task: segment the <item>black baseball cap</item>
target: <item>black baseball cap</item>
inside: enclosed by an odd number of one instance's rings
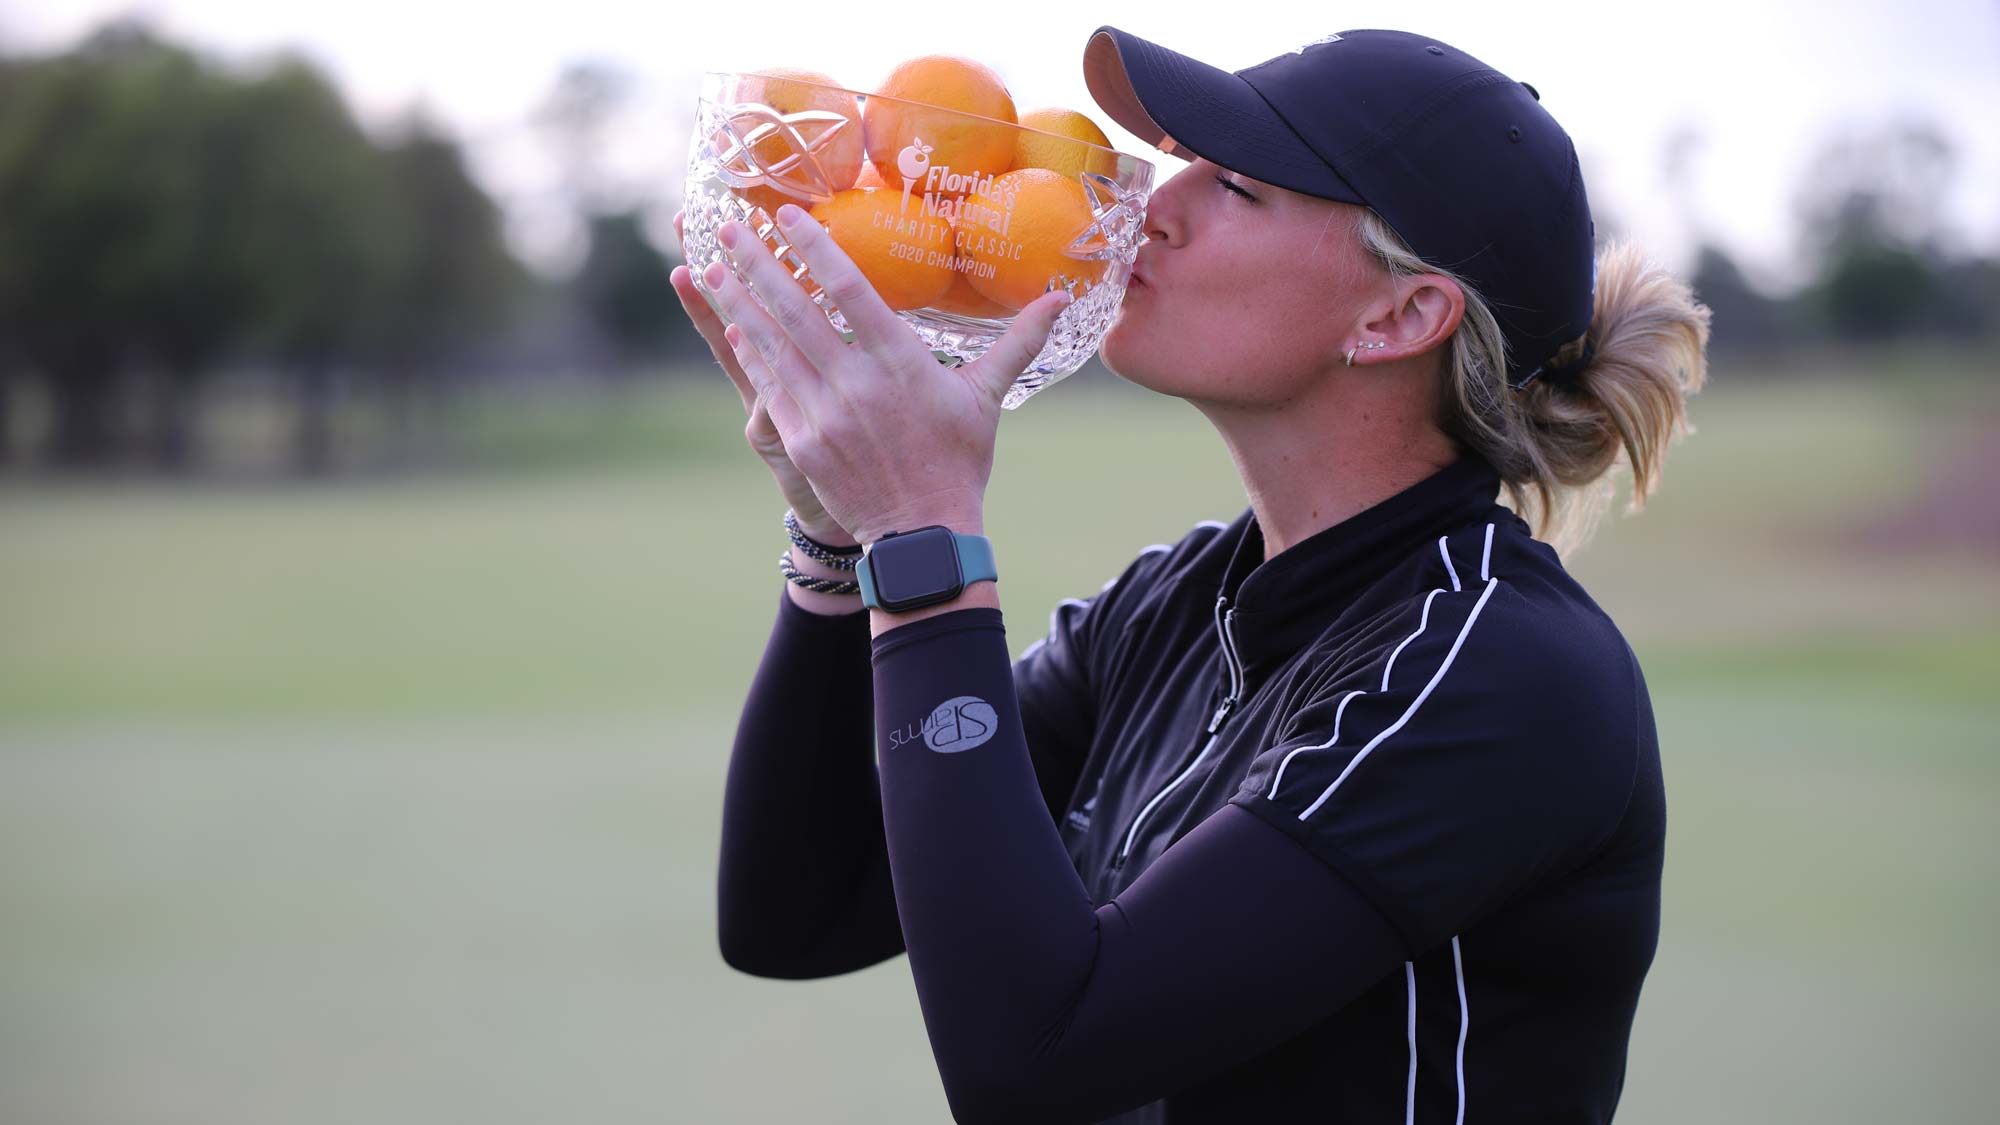
[[[1422,259],[1467,279],[1485,299],[1507,341],[1510,385],[1567,373],[1543,369],[1559,349],[1583,334],[1591,318],[1594,277],[1594,229],[1578,159],[1568,134],[1540,104],[1538,93],[1445,42],[1392,30],[1344,30],[1232,74],[1108,25],[1094,32],[1084,52],[1085,82],[1099,106],[1130,133],[1174,156],[1198,157],[1290,191],[1373,208]]]

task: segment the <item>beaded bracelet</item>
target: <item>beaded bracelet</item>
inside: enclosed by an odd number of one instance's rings
[[[781,554],[779,561],[780,572],[792,583],[815,592],[844,595],[857,595],[861,592],[858,582],[830,580],[806,575],[797,570],[788,551]]]
[[[798,522],[795,510],[788,509],[784,518],[784,525],[790,539],[805,555],[835,569],[849,571],[855,569],[864,549],[858,544],[848,547],[835,547],[820,542],[806,535]]]

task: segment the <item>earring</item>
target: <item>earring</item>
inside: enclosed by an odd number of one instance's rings
[[[1373,350],[1385,347],[1386,343],[1382,341],[1372,341],[1358,344],[1350,348],[1346,355],[1346,366],[1352,367],[1354,356],[1358,350],[1364,349]]]

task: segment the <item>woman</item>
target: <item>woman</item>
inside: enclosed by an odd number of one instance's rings
[[[1190,163],[1151,195],[1136,273],[1101,357],[1121,378],[1193,403],[1229,447],[1250,501],[1243,515],[1145,551],[1092,598],[1063,602],[1044,637],[1011,664],[980,521],[1001,396],[1046,336],[1062,295],[1038,299],[981,362],[945,373],[809,218],[781,214],[803,256],[856,328],[845,346],[739,225],[733,265],[784,305],[767,317],[720,265],[709,273],[727,329],[678,270],[674,284],[746,401],[749,437],[797,514],[778,619],[741,719],[727,783],[720,881],[721,950],[742,971],[781,979],[837,975],[906,950],[949,1104],[960,1122],[1599,1122],[1615,1110],[1640,985],[1656,944],[1665,811],[1653,717],[1633,653],[1543,540],[1579,535],[1614,463],[1628,463],[1643,500],[1703,373],[1708,316],[1682,285],[1619,247],[1597,254],[1574,148],[1532,91],[1445,44],[1400,32],[1346,31],[1232,75],[1106,27],[1085,52],[1093,97],[1129,131]],[[853,590],[855,544],[865,546],[866,604]]]

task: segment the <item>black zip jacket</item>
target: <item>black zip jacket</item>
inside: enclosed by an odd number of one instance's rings
[[[947,1098],[959,1122],[1549,1122],[1608,1122],[1620,1095],[1633,1011],[1657,938],[1665,804],[1653,720],[1638,663],[1614,626],[1498,496],[1493,469],[1471,457],[1268,560],[1252,512],[1146,551],[1094,596],[1057,606],[1047,635],[1010,663],[999,611],[977,607],[910,623],[869,642],[866,614],[816,617],[785,600],[738,729],[726,792],[718,917],[724,958],[746,973],[795,978],[845,973],[907,950]]]

